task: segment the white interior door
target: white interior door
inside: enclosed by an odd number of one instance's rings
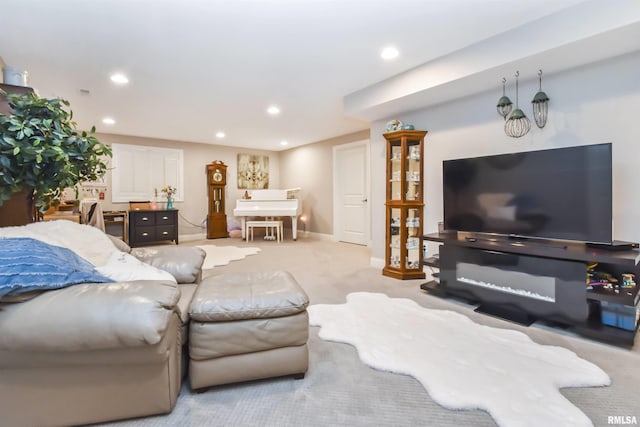
[[[370,238],[370,227],[369,223],[370,213],[368,198],[370,176],[369,171],[369,141],[362,141],[334,147],[334,235],[337,240],[350,243],[365,245],[369,244]]]

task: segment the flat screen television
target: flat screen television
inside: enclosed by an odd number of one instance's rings
[[[591,145],[449,160],[443,161],[444,226],[446,230],[494,234],[528,238],[576,241],[589,243],[612,244],[612,143]]]

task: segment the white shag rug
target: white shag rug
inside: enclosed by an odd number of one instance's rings
[[[319,335],[322,339],[350,344],[355,346],[362,361],[373,368],[412,376],[422,384],[434,401],[449,409],[485,409],[501,427],[544,426],[593,426],[591,420],[558,391],[563,387],[585,387],[610,385],[610,379],[604,371],[565,348],[538,344],[519,331],[491,327],[478,324],[462,314],[446,310],[427,309],[408,299],[392,298],[380,293],[357,292],[347,295],[347,303],[338,305],[320,304],[309,306],[310,324],[321,327]]]
[[[203,265],[203,269],[209,269],[218,266],[226,265],[231,261],[240,260],[249,255],[254,255],[261,251],[261,249],[256,247],[242,247],[226,246],[204,245],[198,247],[202,249],[206,252],[206,257]]]

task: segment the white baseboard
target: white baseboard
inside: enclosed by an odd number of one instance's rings
[[[371,257],[370,260],[370,265],[371,267],[380,268],[384,268],[385,264],[385,263],[383,258]]]
[[[322,233],[313,232],[307,231],[302,231],[302,233],[299,229],[297,233],[298,234],[298,238],[313,238],[318,240],[329,241],[336,241],[333,235]]]
[[[297,235],[298,239],[311,238],[318,240],[331,241],[335,241],[332,235],[321,233],[312,232],[306,231],[302,231],[298,230]],[[191,234],[183,234],[179,235],[179,241],[185,241],[204,240],[207,238],[205,233],[195,233]]]
[[[196,233],[192,234],[189,234],[179,235],[179,241],[187,241],[202,240],[206,239],[206,233]]]

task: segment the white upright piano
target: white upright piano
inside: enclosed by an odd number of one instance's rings
[[[290,217],[292,222],[292,229],[293,241],[297,240],[297,219],[301,212],[301,202],[298,198],[299,188],[283,190],[253,190],[251,194],[251,199],[237,199],[236,206],[233,212],[234,216],[241,218],[242,238],[246,240],[246,217]]]

